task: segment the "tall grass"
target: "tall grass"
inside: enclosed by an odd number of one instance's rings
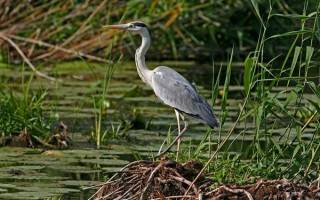
[[[93,97],[93,104],[95,111],[95,120],[94,129],[91,133],[93,139],[95,140],[97,149],[100,149],[101,143],[105,134],[105,131],[103,134],[101,129],[103,117],[106,113],[108,108],[110,107],[110,103],[107,99],[107,93],[111,78],[114,70],[114,65],[110,65],[106,67],[106,71],[104,76],[102,92],[101,94],[95,97]]]
[[[121,60],[121,56],[119,56],[118,60],[110,64],[106,64],[105,67],[105,72],[103,81],[102,86],[102,93],[97,96],[93,96],[93,104],[95,111],[95,116],[94,129],[91,133],[91,135],[94,140],[96,144],[97,149],[100,149],[101,144],[103,140],[107,137],[108,132],[107,130],[103,132],[102,131],[102,122],[105,118],[103,117],[106,116],[107,110],[110,106],[110,102],[107,99],[107,94],[109,87],[111,79],[115,69],[115,65]],[[111,55],[110,53],[109,55],[109,59],[112,60]],[[112,133],[114,133],[114,128],[112,125]],[[110,45],[110,52],[112,48],[112,45]],[[119,130],[115,131],[118,132]],[[120,129],[120,127],[117,128]]]
[[[221,139],[221,129],[216,131],[220,138],[215,146],[215,153],[212,154],[211,144],[216,144],[210,141],[206,143],[202,141],[192,155],[186,159],[199,158],[208,161],[206,166],[210,166],[209,170],[216,181],[223,182],[250,182],[260,177],[269,178],[285,178],[308,182],[319,178],[320,149],[320,86],[318,81],[320,76],[316,70],[320,63],[318,59],[319,53],[316,47],[319,43],[315,36],[319,30],[319,13],[320,1],[316,7],[309,8],[309,2],[305,1],[301,14],[278,13],[274,11],[275,2],[270,1],[266,16],[260,12],[258,2],[251,0],[252,8],[256,14],[261,28],[255,51],[249,53],[243,63],[244,69],[242,84],[244,98],[241,103],[238,116],[232,127],[226,127],[224,119],[228,116],[227,106],[229,81],[232,70],[231,66],[232,56],[226,70],[226,76],[222,79],[218,73],[218,81],[224,80],[223,95],[221,102],[221,128],[228,128],[228,133]],[[278,18],[292,20],[299,24],[298,29],[282,33],[273,34],[274,23]],[[254,132],[254,140],[248,145],[242,145],[239,154],[231,155],[227,153],[240,135],[247,136],[248,132]],[[265,52],[270,43],[274,44],[283,39],[292,41],[280,54],[268,57]],[[212,97],[214,101],[218,95],[217,85],[213,84]],[[244,130],[237,132],[234,128],[240,124],[244,125]],[[200,155],[207,152],[211,156],[209,160]],[[232,134],[236,134],[235,140],[228,140]],[[254,124],[254,128],[245,128],[252,124]],[[308,136],[305,135],[308,128]]]
[[[45,115],[43,107],[44,100],[47,94],[45,91],[41,91],[33,92],[30,91],[30,86],[33,79],[33,75],[32,74],[28,80],[24,80],[24,70],[22,70],[22,80],[21,78],[22,93],[18,93],[4,88],[0,87],[0,137],[10,137],[13,135],[17,134],[23,130],[26,130],[28,134],[42,138],[47,137],[53,121],[49,116]]]
[[[212,53],[224,61],[226,51],[231,52],[231,46],[235,44],[234,56],[236,60],[243,59],[255,46],[260,24],[265,22],[264,16],[269,6],[268,1],[253,1],[237,0],[229,1],[223,0],[205,1],[200,4],[196,1],[175,0],[169,1],[164,0],[148,1],[105,1],[93,0],[89,3],[85,1],[70,1],[66,2],[56,1],[36,1],[38,2],[5,0],[0,2],[0,8],[7,8],[0,20],[0,28],[5,35],[14,41],[31,61],[55,60],[62,60],[82,57],[102,62],[106,51],[114,35],[113,31],[100,30],[102,25],[137,20],[142,20],[148,23],[152,32],[152,36],[157,39],[150,50],[149,58],[156,59],[189,59],[203,61],[210,61]],[[284,0],[278,0],[273,2],[273,8],[278,16],[274,22],[278,26],[268,31],[274,35],[279,31],[283,32],[290,31],[295,25],[295,20],[300,17],[305,17],[298,13],[304,1],[294,0],[288,2]],[[281,51],[280,47],[284,47],[291,41],[284,37],[282,41],[270,42],[265,48],[265,55],[270,56]],[[135,41],[125,36],[129,43],[125,51],[130,54],[135,46]],[[15,51],[7,55],[4,49],[2,56],[11,61],[12,54],[15,59],[20,57]],[[118,52],[123,46],[120,40],[112,52]],[[308,10],[316,6],[317,1],[308,1]],[[10,50],[4,41],[0,48]],[[258,16],[258,20],[253,16]]]

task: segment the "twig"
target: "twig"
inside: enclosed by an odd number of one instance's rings
[[[224,190],[234,194],[243,193],[247,196],[249,200],[254,200],[254,199],[251,194],[247,191],[243,189],[233,189],[223,185],[224,186],[221,186],[211,191],[206,193],[205,196],[208,196],[215,193],[220,190]]]
[[[127,184],[131,184],[130,183],[137,180],[138,178],[139,180],[139,176],[137,174],[136,176],[128,181]]]
[[[182,177],[178,177],[171,175],[170,174],[170,178],[171,178],[177,181],[187,184],[187,185],[192,187],[194,191],[195,195],[198,195],[199,191],[196,186],[191,183],[193,182],[191,182],[186,179]]]
[[[114,194],[118,193],[120,190],[124,188],[124,186],[122,186],[120,187],[108,194],[98,198],[99,199],[94,199],[97,200],[102,200],[107,198],[113,195]]]
[[[19,54],[32,70],[33,72],[34,70],[35,74],[43,78],[47,79],[51,81],[56,81],[58,80],[45,74],[37,70],[34,66],[25,55],[17,45],[12,40],[1,33],[0,34],[0,38],[1,38],[6,41],[13,47],[14,47]]]
[[[84,22],[76,32],[72,35],[65,41],[59,46],[61,47],[66,46],[68,44],[77,36],[81,33],[83,32],[84,28],[96,14],[100,11],[107,1],[108,0],[104,0],[91,14]],[[50,56],[55,53],[55,52],[59,50],[56,48],[52,51],[47,53],[40,56],[39,55],[39,59],[43,59],[49,56]]]
[[[122,168],[121,167],[120,172],[124,171],[125,169],[130,167],[136,164],[143,163],[151,163],[151,161],[141,160],[139,161],[135,161],[128,164]],[[94,198],[103,188],[104,187],[100,187],[88,200],[90,200]],[[109,183],[117,176],[118,176],[119,173],[115,173],[111,178],[109,178],[107,182],[102,185],[105,185]],[[88,189],[87,187],[86,189]]]
[[[316,110],[314,113],[308,120],[304,125],[301,130],[302,133],[305,129],[310,123],[316,115],[318,111]]]
[[[216,193],[219,189],[220,191],[220,187],[216,188],[215,189],[210,191],[206,193],[205,192],[205,196],[211,196],[209,195]]]
[[[28,52],[28,56],[29,58],[32,54],[34,50],[35,46],[35,44],[33,44]],[[38,39],[39,36],[41,32],[41,29],[38,28],[35,33],[35,34],[34,38],[37,39]]]
[[[100,184],[89,186],[82,188],[83,191],[90,189],[101,187],[101,186],[106,185],[106,183],[102,183]],[[118,181],[118,178],[117,180],[108,182],[108,184],[113,183]]]
[[[185,198],[189,198],[196,199],[195,196],[189,195],[179,195],[175,196],[169,196],[164,198],[167,199],[174,199]],[[163,198],[156,198],[154,199],[150,199],[153,200],[163,200]]]
[[[243,193],[247,195],[245,196],[247,196],[249,200],[254,200],[252,196],[248,191],[241,189],[234,189],[224,186],[219,187],[231,193],[237,194],[239,193]]]
[[[113,200],[119,200],[124,199],[124,197],[136,187],[139,185],[139,182],[138,182],[131,187],[123,194],[115,199]]]
[[[89,198],[87,199],[89,200],[93,199],[96,195],[100,193],[100,191],[104,189],[103,185],[105,185],[111,182],[111,180],[118,174],[114,174],[106,183],[102,184],[102,186]]]
[[[146,193],[150,186],[152,182],[155,175],[159,169],[163,166],[163,162],[160,162],[156,168],[154,168],[154,169],[151,173],[146,183],[146,185],[143,190],[140,197],[140,200],[145,200],[149,197],[146,197]]]
[[[135,197],[139,195],[138,191],[136,194],[132,195],[132,196],[127,198],[126,200],[130,200],[135,199],[137,198]]]
[[[50,144],[42,140],[38,137],[34,135],[32,135],[32,139],[33,138],[42,145],[46,147],[52,148],[53,149],[57,147],[55,146]]]
[[[256,192],[263,184],[264,183],[262,179],[260,179],[256,185],[254,189],[254,192]]]
[[[111,64],[113,63],[112,61],[108,60],[102,58],[87,54],[77,51],[72,50],[70,49],[64,48],[44,42],[43,41],[29,38],[26,38],[14,35],[8,34],[6,35],[9,37],[18,40],[30,43],[32,43],[36,44],[40,46],[43,46],[57,49],[58,50],[67,53],[72,54],[89,59],[94,61],[103,62]]]

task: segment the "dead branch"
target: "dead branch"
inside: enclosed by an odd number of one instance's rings
[[[153,179],[155,175],[158,171],[163,165],[163,164],[161,161],[156,168],[154,168],[149,177],[146,183],[146,185],[143,190],[140,197],[140,200],[146,200],[148,195],[146,194],[149,192],[147,192],[150,188],[153,181]]]
[[[40,46],[43,46],[53,48],[66,53],[72,54],[77,56],[86,58],[91,60],[100,62],[109,63],[111,64],[113,62],[102,58],[87,54],[77,51],[76,51],[69,49],[64,48],[54,45],[44,42],[43,41],[29,38],[26,38],[9,34],[8,33],[8,37],[18,40],[23,41],[30,43],[36,44]]]
[[[56,81],[58,80],[45,74],[37,70],[34,66],[25,55],[17,45],[12,40],[1,33],[0,34],[0,38],[1,38],[7,42],[13,47],[14,47],[19,54],[28,65],[34,73],[40,77],[47,79],[51,81]]]

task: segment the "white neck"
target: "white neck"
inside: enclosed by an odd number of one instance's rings
[[[149,70],[145,63],[145,55],[150,45],[150,36],[148,31],[147,30],[143,30],[143,31],[139,33],[142,38],[142,42],[140,46],[136,51],[135,56],[135,60],[138,73],[143,82],[147,83],[147,84],[151,85],[151,74],[152,74],[151,70]]]

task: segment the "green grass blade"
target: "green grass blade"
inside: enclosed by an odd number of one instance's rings
[[[280,34],[276,34],[269,37],[264,40],[266,41],[272,39],[284,37],[299,35],[308,33],[312,33],[312,31],[310,30],[300,30],[296,31],[292,31]]]
[[[222,120],[221,124],[223,124],[226,118],[227,114],[226,110],[227,104],[228,95],[230,82],[231,72],[232,66],[233,54],[234,50],[232,47],[232,49],[229,61],[227,68],[226,76],[224,84],[223,94],[222,101],[222,109],[223,113]]]
[[[251,79],[252,75],[251,74],[254,63],[254,61],[251,57],[247,57],[245,60],[244,65],[244,74],[243,78],[244,88],[245,94],[248,94],[250,87]]]
[[[290,70],[289,78],[290,77],[293,75],[293,74],[295,67],[297,63],[297,61],[299,57],[301,51],[301,47],[297,46],[295,49],[294,54],[291,65]]]
[[[255,13],[257,16],[260,22],[265,29],[265,25],[260,14],[260,13],[259,9],[258,4],[255,0],[251,0],[251,3],[254,9]]]

